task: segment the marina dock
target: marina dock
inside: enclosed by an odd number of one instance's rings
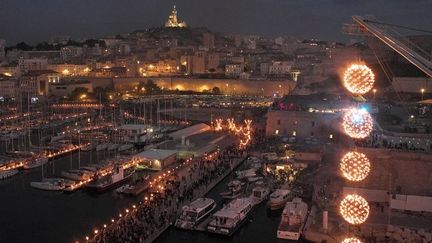
[[[177,212],[177,216],[181,211],[182,207],[186,204],[199,198],[204,196],[217,185],[225,178],[231,173],[249,157],[247,156],[243,156],[245,157],[235,159],[231,162],[233,162],[231,168],[225,172],[206,187],[201,190],[192,200],[185,202],[183,204],[179,205],[179,211]],[[155,232],[152,236],[147,239],[143,242],[149,243],[153,242],[164,232],[174,223],[170,221],[170,223],[163,226],[160,231]],[[208,219],[204,221],[197,227],[196,231],[205,231],[205,226],[208,225],[204,223],[210,219]]]

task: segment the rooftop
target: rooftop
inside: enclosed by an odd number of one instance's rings
[[[145,159],[156,160],[163,160],[168,158],[172,156],[177,154],[177,152],[176,150],[172,150],[154,149],[150,149],[137,154],[137,156]]]

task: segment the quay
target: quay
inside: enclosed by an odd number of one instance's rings
[[[230,174],[248,158],[248,155],[235,159],[232,161],[232,165],[229,170],[226,171],[207,186],[198,191],[197,195],[192,199],[184,202],[178,207],[179,209],[176,213],[176,217],[174,217],[173,221],[168,222],[170,223],[165,224],[161,230],[157,232],[150,238],[144,241],[146,243],[150,243],[154,241],[170,227],[175,221],[179,213],[181,213],[182,207],[187,204],[199,198],[204,196],[211,190],[216,186],[225,178]],[[200,228],[202,229],[198,228],[195,230],[201,231],[205,231],[205,227]],[[202,226],[205,222],[209,222],[209,218],[203,222],[199,225]]]
[[[143,196],[145,200],[137,205],[132,205],[132,209],[128,208],[120,211],[117,219],[111,219],[110,223],[104,224],[102,229],[94,231],[94,235],[85,237],[86,240],[92,242],[116,242],[121,241],[144,242],[152,242],[158,238],[167,228],[173,224],[181,211],[183,206],[200,197],[202,197],[223,180],[248,157],[247,152],[243,149],[234,146],[230,146],[223,150],[218,150],[211,154],[205,156],[187,160],[181,163],[177,163],[174,169],[170,167],[156,173],[148,181],[151,188]]]

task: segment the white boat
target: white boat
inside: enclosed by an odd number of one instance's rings
[[[271,210],[276,210],[280,209],[285,206],[286,202],[288,202],[289,199],[290,201],[290,195],[291,191],[286,189],[277,189],[277,190],[273,192],[270,196],[270,199],[268,205],[269,206]]]
[[[67,136],[64,134],[57,134],[59,135],[52,136],[50,141],[53,142],[55,142],[63,139]]]
[[[125,151],[133,148],[135,146],[132,144],[124,144],[118,147],[118,149],[119,153],[121,151]]]
[[[121,194],[121,193],[125,193],[127,191],[131,190],[135,188],[134,186],[129,184],[126,184],[116,189],[115,192]]]
[[[95,175],[95,172],[88,171],[84,170],[70,170],[68,171],[63,171],[61,172],[61,176],[67,179],[69,179],[79,181],[87,180],[91,178]]]
[[[257,205],[264,201],[269,196],[270,192],[269,188],[265,186],[257,186],[252,189],[252,191],[251,198],[255,206],[256,205]]]
[[[93,143],[88,143],[88,144],[82,147],[81,146],[81,151],[90,151],[96,148],[95,144]]]
[[[240,196],[244,190],[244,183],[238,180],[234,180],[228,183],[228,191],[222,192],[220,194],[223,198],[228,199],[232,199],[236,198]]]
[[[52,191],[64,190],[66,187],[72,185],[73,183],[72,181],[61,178],[46,178],[48,179],[44,179],[40,182],[32,182],[30,183],[31,187],[38,189]]]
[[[253,206],[253,201],[249,198],[239,198],[235,199],[214,214],[212,216],[210,221],[207,226],[207,231],[213,233],[225,235],[231,235],[246,221],[247,217],[251,210]]]
[[[256,175],[256,169],[252,168],[250,169],[249,169],[241,171],[237,171],[235,172],[238,178],[240,179],[250,177],[255,177]]]
[[[120,145],[119,144],[111,143],[109,145],[108,143],[107,149],[108,151],[117,150]]]
[[[101,192],[109,189],[125,182],[132,176],[135,171],[133,170],[125,170],[121,167],[115,167],[113,170],[112,174],[102,177],[94,181],[93,181],[86,185],[87,188],[95,190],[99,192]]]
[[[3,180],[13,176],[17,174],[19,171],[15,169],[10,169],[12,170],[4,170],[0,171],[0,180]]]
[[[105,143],[100,143],[102,144],[98,144],[96,147],[96,151],[102,151],[107,149],[109,144]]]
[[[34,168],[39,167],[47,163],[48,162],[48,158],[44,155],[40,155],[42,156],[35,157],[34,159],[29,160],[29,162],[25,163],[23,167],[25,169],[30,169]]]
[[[303,230],[306,220],[308,212],[308,205],[304,202],[303,202],[301,198],[294,198],[291,202],[287,202],[283,211],[281,220],[278,229],[277,234],[277,238],[281,239],[294,240],[299,240]]]
[[[248,182],[253,182],[262,181],[265,179],[261,176],[255,176],[253,177],[247,177]]]
[[[80,170],[90,172],[97,173],[97,172],[99,169],[99,167],[95,166],[83,166],[79,168]]]
[[[182,208],[182,213],[176,221],[175,226],[182,229],[192,230],[193,229],[208,216],[211,214],[216,207],[216,204],[214,200],[209,198],[199,198],[187,205]]]

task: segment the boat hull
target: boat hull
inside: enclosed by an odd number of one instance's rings
[[[64,189],[65,187],[66,186],[61,186],[45,185],[44,183],[36,182],[31,182],[30,186],[36,189],[44,190],[49,191],[59,191]]]
[[[207,232],[225,236],[231,236],[246,222],[249,218],[249,216],[245,216],[241,221],[237,223],[235,227],[231,228],[224,227],[220,226],[208,225],[207,228]]]
[[[4,171],[0,172],[0,180],[2,180],[6,179],[15,175],[20,171],[16,170],[10,170],[8,171]]]
[[[132,172],[131,174],[120,180],[116,182],[110,184],[104,185],[98,185],[90,184],[86,186],[87,189],[94,192],[101,193],[105,192],[106,191],[117,187],[129,181],[133,174]]]
[[[216,204],[214,204],[211,210],[210,210],[197,221],[193,223],[194,222],[188,222],[181,220],[176,220],[175,225],[177,228],[185,230],[193,230],[201,223],[208,218],[211,214],[216,208]]]
[[[277,232],[277,238],[281,239],[297,241],[300,239],[301,233],[299,232],[282,231],[281,231],[279,229]]]

